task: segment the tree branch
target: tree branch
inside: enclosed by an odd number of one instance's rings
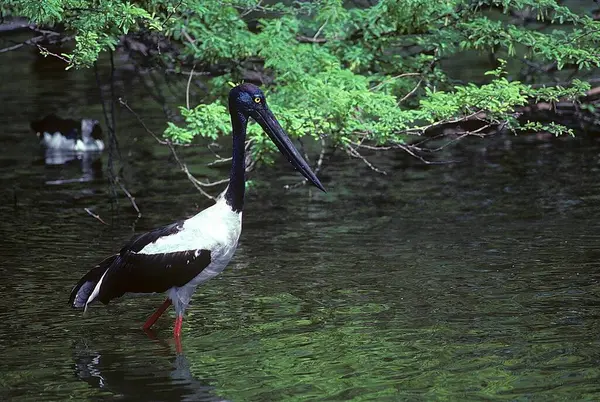
[[[347,145],[345,148],[346,153],[350,156],[356,158],[360,159],[372,170],[378,173],[385,175],[387,175],[387,172],[381,169],[376,167],[354,148],[351,148],[353,147]]]
[[[186,105],[187,109],[190,109],[190,96],[189,98],[190,90],[190,86],[194,71],[196,65],[194,64],[190,72],[189,77],[187,82],[186,91]]]
[[[146,132],[152,136],[159,144],[168,146],[175,160],[180,168],[200,193],[211,200],[215,200],[216,198],[206,192],[202,187],[210,187],[226,183],[230,180],[229,179],[225,179],[214,182],[203,182],[195,178],[189,171],[187,166],[179,157],[172,142],[167,140],[162,140],[146,126],[142,119],[129,106],[123,99],[119,98],[120,104],[126,108],[129,112],[133,114],[140,123]]]

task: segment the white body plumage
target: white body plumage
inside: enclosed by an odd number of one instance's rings
[[[168,294],[178,313],[182,313],[187,307],[193,294],[198,286],[221,273],[229,263],[235,252],[241,232],[242,212],[234,212],[222,196],[214,205],[202,211],[196,215],[184,221],[182,229],[176,233],[161,237],[141,249],[137,254],[149,256],[159,254],[193,251],[197,257],[201,250],[210,250],[210,264],[191,280],[181,287],[173,287],[168,290]],[[95,300],[100,291],[106,271],[96,285],[86,302],[86,306]]]
[[[163,237],[141,249],[140,254],[152,254],[191,250],[211,250],[211,262],[202,272],[184,286],[171,288],[168,294],[178,312],[185,309],[198,286],[221,273],[229,263],[236,250],[242,227],[242,212],[234,212],[226,202],[224,198],[220,198],[214,205],[202,211],[184,222],[182,231],[173,235]]]

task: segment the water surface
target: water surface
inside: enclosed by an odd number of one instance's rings
[[[323,174],[327,195],[302,187],[287,191],[282,187],[299,178],[283,160],[273,170],[261,169],[253,176],[262,184],[248,196],[240,247],[227,271],[198,290],[184,320],[182,354],[176,355],[172,335],[173,314],[160,320],[152,337],[140,331],[140,324],[163,300],[159,295],[94,306],[86,316],[66,305],[70,289],[89,268],[116,249],[133,234],[192,215],[211,204],[199,195],[167,155],[124,110],[117,115],[129,187],[144,215],[139,220],[125,197],[112,204],[105,174],[89,182],[57,185],[48,183],[81,176],[81,165],[44,166],[28,121],[53,111],[74,116],[102,117],[93,71],[65,72],[25,51],[2,54],[2,76],[9,70],[13,80],[3,85],[0,136],[4,148],[0,155],[1,203],[0,293],[4,302],[0,312],[0,398],[7,400],[221,400],[244,401],[291,400],[517,400],[598,399],[600,395],[600,272],[599,145],[590,140],[562,140],[538,143],[510,138],[489,143],[475,142],[456,148],[451,156],[462,163],[425,167],[402,155],[373,159],[391,173],[383,178],[356,161],[337,158]],[[164,116],[136,82],[129,79],[118,82],[117,88],[158,132],[164,127]],[[212,156],[204,147],[183,152],[195,173],[209,172],[214,180],[225,172],[203,168]],[[83,210],[88,207],[109,224],[104,225]]]

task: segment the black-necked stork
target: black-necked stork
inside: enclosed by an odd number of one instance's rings
[[[41,144],[46,150],[61,151],[90,152],[96,152],[103,151],[105,147],[102,137],[102,131],[98,121],[90,119],[72,120],[74,119],[63,119],[53,114],[52,114],[31,123],[31,128],[37,134]]]
[[[98,300],[104,303],[128,293],[154,293],[167,292],[167,299],[146,322],[142,328],[149,329],[172,303],[176,311],[174,334],[176,338],[180,337],[183,316],[193,294],[198,286],[219,274],[227,265],[235,252],[240,234],[245,188],[245,144],[247,123],[251,116],[259,124],[289,161],[312,184],[324,191],[324,187],[294,146],[267,105],[264,95],[257,86],[246,83],[231,89],[229,96],[229,109],[233,131],[233,149],[229,184],[223,196],[212,206],[191,217],[132,238],[118,253],[107,258],[86,274],[74,287],[70,296],[70,302],[74,307],[87,309],[88,304]]]

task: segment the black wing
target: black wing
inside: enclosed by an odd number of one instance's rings
[[[183,286],[204,270],[211,262],[210,250],[190,250],[170,253],[148,254],[138,254],[142,249],[162,237],[175,234],[183,230],[183,220],[134,237],[121,249],[119,255],[107,272],[102,282],[97,299],[105,303],[126,293],[162,293],[173,287]]]
[[[149,254],[138,254],[144,247],[162,237],[175,234],[183,230],[183,221],[179,221],[134,237],[121,249],[119,253],[106,259],[86,274],[71,291],[70,303],[77,307],[83,307],[100,279],[104,275],[98,294],[95,298],[106,304],[112,299],[119,297],[128,292],[135,293],[157,293],[164,292],[172,287],[183,286],[204,270],[211,262],[210,250],[191,250],[171,253]]]
[[[203,271],[211,263],[211,254],[209,250],[190,250],[180,252],[153,254],[139,254],[135,252],[126,252],[119,255],[113,264],[108,270],[102,281],[97,299],[106,304],[112,299],[119,297],[126,293],[159,293],[164,292],[173,287],[180,287],[186,284]]]

